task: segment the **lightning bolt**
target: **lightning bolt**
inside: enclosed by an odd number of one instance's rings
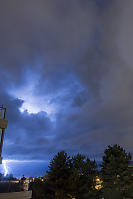
[[[3,160],[3,164],[4,174],[5,177],[8,173],[8,169],[7,162],[6,160]]]

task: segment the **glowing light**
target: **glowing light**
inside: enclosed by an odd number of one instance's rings
[[[4,174],[5,177],[8,173],[8,169],[7,162],[6,160],[3,160],[3,164]]]
[[[26,109],[28,113],[30,114],[34,113],[32,114],[36,114],[40,112],[40,111],[44,111],[45,112],[50,116],[54,111],[55,113],[55,107],[51,105],[49,105],[49,102],[44,100],[44,99],[39,98],[35,97],[37,98],[31,96],[28,100],[23,97],[24,98],[19,98],[25,101],[24,102],[22,106],[19,110],[21,111],[19,112],[24,112]]]
[[[33,78],[33,80],[32,80],[21,87],[15,88],[14,87],[10,88],[9,94],[21,100],[23,100],[23,103],[19,110],[23,113],[25,111],[26,111],[30,114],[36,114],[42,111],[46,112],[49,117],[51,118],[51,114],[52,115],[56,112],[56,108],[55,104],[51,104],[50,101],[51,100],[51,96],[40,96],[35,94],[34,91],[36,86],[35,79],[37,78]]]

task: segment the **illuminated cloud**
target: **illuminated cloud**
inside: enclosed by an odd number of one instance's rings
[[[0,22],[1,26],[0,39],[0,70],[1,74],[0,83],[1,87],[0,94],[0,104],[4,104],[7,108],[7,118],[9,122],[5,135],[5,139],[3,151],[3,155],[5,159],[29,160],[50,160],[54,154],[63,149],[72,154],[82,152],[96,157],[100,156],[107,145],[116,143],[122,145],[128,150],[133,151],[132,142],[133,137],[132,133],[133,129],[132,120],[133,116],[132,105],[133,97],[132,90],[133,86],[132,47],[132,33],[133,35],[132,12],[133,5],[132,1],[118,0],[114,1],[98,0],[67,0],[56,0],[39,0],[19,1],[2,0],[0,8]]]

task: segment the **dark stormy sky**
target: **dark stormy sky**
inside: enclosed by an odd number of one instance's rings
[[[74,154],[78,152],[84,153],[92,157],[100,157],[103,151],[107,145],[118,143],[129,151],[133,152],[133,54],[133,0],[127,0],[27,0],[0,0],[0,104],[4,104],[7,108],[7,112],[6,117],[9,121],[5,136],[3,152],[4,159],[26,162],[31,162],[29,166],[23,167],[28,170],[35,161],[39,164],[34,169],[34,175],[38,175],[40,170],[38,168],[43,168],[42,161],[48,161],[52,158],[54,154],[61,150],[65,150],[70,154]]]

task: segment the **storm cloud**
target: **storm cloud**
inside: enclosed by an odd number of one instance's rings
[[[0,103],[7,107],[7,114],[6,116],[9,121],[8,129],[6,130],[3,157],[11,159],[41,159],[48,160],[57,152],[63,149],[72,154],[82,152],[86,154],[100,157],[103,151],[108,144],[119,144],[132,152],[133,127],[132,123],[133,113],[132,105],[133,97],[133,72],[132,39],[133,31],[132,12],[133,4],[131,0],[100,1],[84,0],[66,0],[32,0],[27,1],[9,0],[6,1],[2,0],[0,4],[0,68],[1,74],[0,83],[1,87],[0,94]]]

